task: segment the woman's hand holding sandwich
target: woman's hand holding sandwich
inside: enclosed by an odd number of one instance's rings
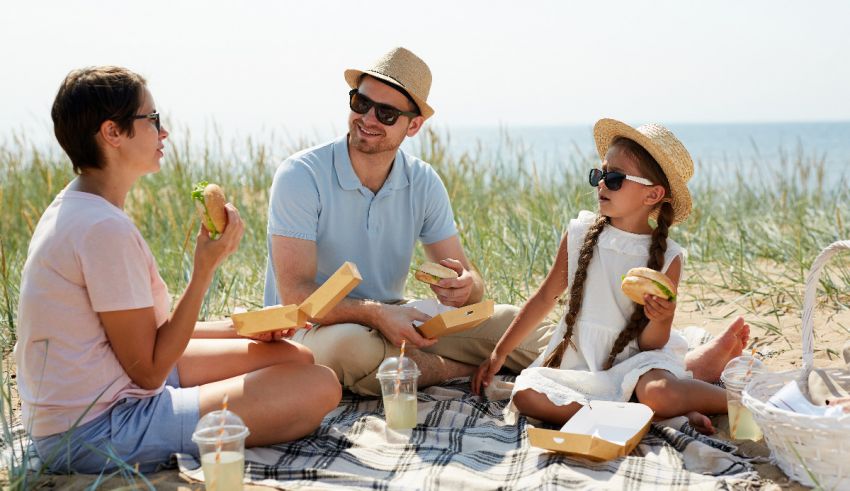
[[[228,226],[220,235],[219,239],[212,239],[206,226],[203,222],[197,236],[194,259],[194,271],[201,274],[205,273],[212,274],[225,259],[237,250],[244,232],[244,224],[241,219],[238,210],[228,202],[225,206],[228,218]]]

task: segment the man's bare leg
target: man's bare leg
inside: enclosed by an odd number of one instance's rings
[[[407,355],[417,364],[421,374],[419,380],[419,387],[426,387],[437,384],[452,378],[471,376],[477,368],[476,366],[464,364],[432,353],[424,352],[420,350],[411,350]]]
[[[711,383],[719,381],[721,373],[726,365],[731,359],[741,355],[749,340],[749,327],[742,317],[738,317],[727,327],[725,331],[706,344],[698,347],[689,352],[685,358],[686,369],[691,371],[695,379]]]

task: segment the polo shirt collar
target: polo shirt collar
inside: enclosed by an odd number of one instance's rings
[[[348,150],[348,136],[347,134],[334,141],[333,154],[334,167],[341,187],[346,190],[357,190],[361,188],[362,184],[353,169]],[[382,188],[392,190],[403,189],[409,185],[408,173],[406,171],[407,162],[406,155],[399,149],[390,173]]]
[[[409,185],[408,173],[406,170],[407,162],[406,155],[399,149],[397,152],[392,168],[382,188],[383,189],[394,190],[403,189]]]
[[[333,155],[334,167],[341,187],[346,190],[358,190],[362,185],[353,168],[348,152],[348,135],[346,134],[334,142],[333,151]]]

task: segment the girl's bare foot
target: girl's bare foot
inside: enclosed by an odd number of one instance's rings
[[[692,411],[685,414],[691,426],[697,431],[706,435],[713,435],[716,431],[713,426],[709,417],[700,413],[695,411]]]
[[[711,383],[718,382],[723,369],[730,360],[740,355],[749,340],[749,326],[742,317],[738,317],[727,327],[725,331],[706,344],[696,348],[687,354],[685,358],[686,369],[691,371],[695,379]]]

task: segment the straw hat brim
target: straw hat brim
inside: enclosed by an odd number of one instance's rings
[[[673,160],[676,156],[646,135],[626,124],[613,119],[601,119],[594,125],[594,138],[600,158],[604,160],[608,150],[615,139],[619,137],[624,137],[635,141],[650,153],[659,164],[668,180],[671,191],[671,203],[674,213],[673,224],[681,223],[690,215],[692,207],[692,198],[686,182],[676,169]],[[657,215],[656,211],[653,216]]]
[[[435,111],[428,105],[426,101],[410,90],[400,82],[386,75],[370,70],[347,69],[344,73],[345,80],[351,88],[358,88],[360,80],[363,75],[368,75],[387,82],[403,89],[409,94],[416,104],[419,109],[422,116],[427,119],[433,115]]]

